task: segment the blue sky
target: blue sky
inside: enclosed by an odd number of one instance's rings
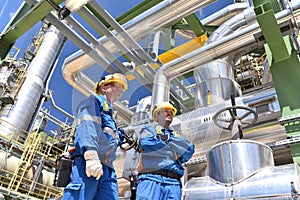
[[[60,107],[72,115],[72,99],[74,95],[74,91],[72,87],[64,80],[62,76],[61,69],[64,59],[79,50],[71,41],[67,40],[61,56],[58,63],[50,83],[50,88],[53,92],[53,95],[56,105]],[[101,6],[107,10],[113,17],[117,17],[127,11],[135,5],[143,1],[141,0],[98,0]],[[1,0],[0,3],[0,32],[2,32],[5,27],[23,1],[21,0],[14,0],[12,4],[12,0]],[[21,37],[17,40],[14,46],[21,48],[21,53],[20,51],[19,57],[23,58],[23,54],[26,47],[30,44],[35,33],[37,32],[41,25],[41,23],[38,23],[28,31]],[[206,8],[202,10],[197,13],[200,18],[203,18],[217,9],[223,7],[234,1],[230,0],[219,0],[217,2],[218,6],[210,5]],[[44,104],[44,107],[48,108],[51,112],[51,114],[62,121],[65,121],[65,115],[58,111],[52,108],[50,101],[49,101]],[[151,93],[144,88],[140,87],[135,89],[134,94],[144,94],[141,96],[145,96]],[[130,104],[135,104],[139,98],[131,92],[131,97],[125,94],[124,96],[130,100]]]

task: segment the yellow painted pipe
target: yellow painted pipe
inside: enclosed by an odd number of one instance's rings
[[[163,64],[167,63],[182,56],[195,50],[202,47],[203,45],[207,40],[207,36],[206,35],[202,35],[189,41],[185,43],[166,52],[159,55],[158,56],[159,61]],[[157,64],[153,64],[150,66],[154,69],[160,68],[159,67],[159,65]],[[132,75],[128,75],[125,77],[129,80],[135,79],[134,78],[134,76]],[[143,69],[142,71],[138,65],[136,68],[137,72],[138,70],[141,74],[145,74],[143,72]]]

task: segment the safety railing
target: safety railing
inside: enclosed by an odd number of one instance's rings
[[[0,119],[0,124],[4,126],[11,127],[8,131],[0,130],[0,142],[1,146],[0,157],[1,162],[0,169],[0,192],[12,196],[20,196],[25,199],[47,199],[56,197],[60,197],[63,189],[52,186],[54,181],[55,162],[58,157],[61,156],[64,150],[56,147],[53,140],[52,142],[46,140],[40,136],[37,131],[29,133],[9,123],[2,119]],[[42,165],[42,170],[38,170],[40,167],[38,161],[43,160]]]

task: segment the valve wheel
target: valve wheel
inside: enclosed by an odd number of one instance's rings
[[[213,120],[216,126],[217,126],[220,128],[227,130],[232,130],[235,120],[240,120],[242,127],[242,128],[246,128],[256,123],[258,116],[256,112],[252,109],[247,107],[241,106],[231,106],[233,107],[229,107],[222,109],[216,113],[213,117]],[[241,116],[237,116],[238,110],[245,110],[246,112]],[[224,117],[226,114],[226,112],[229,112],[230,116],[230,118],[226,117]],[[253,115],[253,118],[247,119],[246,118],[251,115]]]
[[[125,135],[125,133],[123,137],[124,137],[124,138],[120,145],[120,148],[125,151],[127,151],[131,149],[137,145],[138,138],[135,133],[135,132],[129,135]]]

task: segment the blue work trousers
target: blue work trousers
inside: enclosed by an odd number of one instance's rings
[[[72,171],[70,175],[70,182],[64,190],[64,194],[62,200],[118,200],[118,185],[115,170],[103,164],[103,173],[102,177],[98,180],[94,177],[87,177],[85,172],[86,164],[85,160],[84,160],[83,156],[78,156],[73,162]]]
[[[139,178],[136,195],[136,200],[180,200],[181,198],[181,185],[180,180],[172,179],[168,178],[158,175],[141,175]]]

